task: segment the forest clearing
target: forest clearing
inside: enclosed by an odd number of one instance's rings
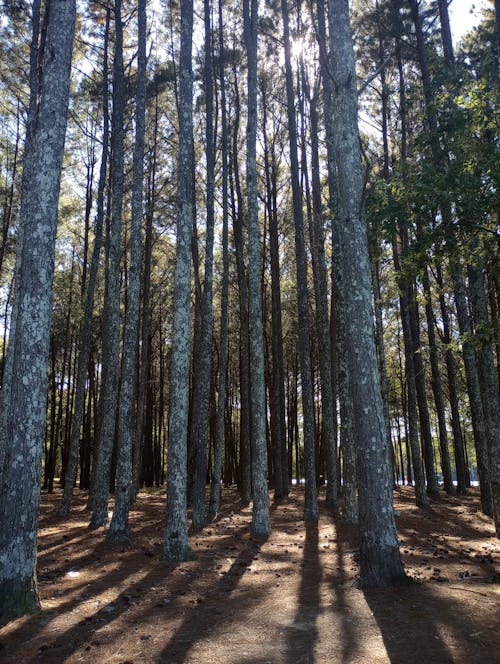
[[[362,591],[356,588],[359,548],[356,530],[321,507],[318,524],[302,522],[302,489],[295,487],[287,500],[272,505],[273,534],[261,543],[250,538],[251,509],[241,508],[236,490],[227,490],[219,517],[191,539],[197,560],[174,565],[161,560],[164,493],[141,493],[130,514],[131,544],[114,546],[104,542],[101,531],[88,531],[84,492],[76,492],[74,513],[63,521],[53,515],[59,494],[43,494],[39,543],[39,585],[43,612],[15,621],[0,631],[0,662],[38,663],[185,664],[383,664],[460,664],[497,661],[500,644],[498,621],[500,605],[500,546],[489,519],[481,515],[477,490],[462,498],[443,498],[424,511],[414,506],[411,487],[401,487],[395,493],[396,520],[405,569],[414,583],[393,589]]]
[[[31,662],[299,663],[316,662],[494,662],[498,648],[500,493],[500,0],[469,7],[471,22],[457,31],[444,0],[8,0],[0,8],[0,659],[12,664]]]

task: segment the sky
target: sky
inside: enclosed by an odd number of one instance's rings
[[[451,0],[449,7],[450,21],[454,42],[457,43],[462,35],[476,25],[480,19],[480,12],[481,8],[489,4],[484,0]]]

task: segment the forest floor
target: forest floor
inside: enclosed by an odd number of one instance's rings
[[[1,664],[61,663],[140,664],[267,664],[357,663],[430,664],[500,662],[500,585],[499,566],[500,542],[495,538],[491,521],[480,513],[477,490],[462,499],[443,498],[424,511],[413,506],[413,491],[407,487],[395,491],[397,523],[405,569],[417,582],[401,588],[364,592],[356,588],[358,549],[356,531],[322,508],[318,526],[301,521],[303,492],[295,487],[288,500],[272,505],[273,533],[265,543],[250,539],[251,509],[240,508],[235,490],[226,491],[221,515],[202,532],[192,535],[191,542],[198,559],[174,566],[161,560],[164,519],[164,495],[141,493],[130,515],[132,542],[128,545],[110,545],[105,542],[103,529],[89,532],[84,493],[76,492],[73,515],[61,520],[53,513],[61,494],[42,495],[39,541],[39,585],[43,610],[37,615],[18,619],[0,630],[0,660]]]

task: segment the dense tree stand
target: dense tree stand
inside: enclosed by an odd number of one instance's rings
[[[411,578],[441,581],[441,555],[456,556],[440,609],[454,607],[455,584],[465,580],[460,564],[470,556],[460,541],[446,554],[436,548],[436,513],[452,533],[465,509],[462,534],[480,556],[485,586],[499,574],[495,567],[500,523],[500,296],[498,225],[500,171],[499,0],[474,10],[474,23],[448,14],[449,0],[315,0],[181,0],[177,2],[42,0],[9,0],[0,9],[0,621],[57,605],[63,614],[65,645],[48,659],[87,662],[96,649],[75,654],[71,644],[109,616],[130,661],[311,661],[373,661],[357,648],[366,638],[356,621],[370,603],[372,635],[380,641],[384,620],[370,594],[356,592],[359,613],[348,617],[346,578],[365,588],[397,588],[385,593],[403,608],[406,596],[437,601],[429,587],[397,589]],[[142,593],[132,578],[139,549],[149,557],[137,563],[146,584],[158,575],[174,594],[192,572],[191,615],[180,597],[164,597],[175,620],[160,620],[172,643],[135,643],[125,599]],[[228,633],[218,625],[218,600],[244,620],[260,613],[271,647],[246,653],[219,646],[219,658],[195,650]],[[434,631],[429,613],[418,627],[438,649],[446,631],[474,635],[479,618],[450,612]],[[120,549],[119,561],[101,582],[92,571],[94,546],[105,556]],[[52,634],[53,620],[40,631],[35,617],[7,627],[11,634]],[[134,615],[146,624],[169,611],[153,594],[137,601],[158,604]],[[112,605],[87,624],[94,602],[87,581]],[[28,644],[5,654],[8,662],[36,661]],[[403,659],[391,650],[397,630],[389,620],[384,663]],[[243,603],[238,594],[262,551],[266,552]],[[423,661],[440,662],[453,658],[453,642]],[[269,597],[283,586],[284,594],[277,623]],[[333,648],[316,651],[316,639],[332,617],[325,643]],[[334,588],[335,608],[322,600],[327,583]],[[430,545],[440,562],[427,574]],[[412,508],[395,519],[394,501]],[[411,562],[408,541],[423,549]],[[138,546],[105,546],[135,538]],[[60,499],[59,516],[46,513]],[[103,646],[102,662],[115,657]]]

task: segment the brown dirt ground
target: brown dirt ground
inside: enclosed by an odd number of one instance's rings
[[[500,606],[499,563],[500,542],[495,538],[491,521],[480,513],[477,491],[461,499],[444,498],[425,511],[414,507],[410,487],[396,490],[397,522],[405,568],[419,583],[391,590],[363,592],[355,587],[358,554],[356,531],[322,509],[318,527],[301,522],[303,494],[295,487],[288,500],[272,506],[273,533],[267,541],[258,543],[250,538],[251,509],[240,508],[235,491],[226,491],[223,509],[216,521],[190,539],[198,560],[173,566],[161,560],[164,495],[141,494],[131,513],[131,545],[107,545],[102,530],[89,532],[84,493],[76,492],[73,515],[61,521],[53,513],[60,494],[42,495],[39,547],[39,582],[43,611],[36,615],[19,619],[0,630],[0,660],[1,664],[66,663],[134,664],[139,662],[173,664],[244,664],[377,663],[428,664],[500,662],[499,610]]]

